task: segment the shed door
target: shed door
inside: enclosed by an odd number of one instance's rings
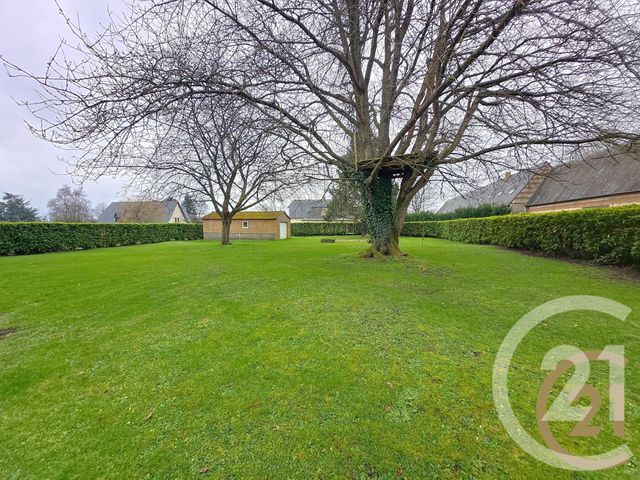
[[[279,226],[279,233],[280,231],[279,238],[282,239],[287,239],[287,223],[280,223]]]

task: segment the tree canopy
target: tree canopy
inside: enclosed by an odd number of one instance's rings
[[[95,221],[94,211],[86,194],[81,188],[72,189],[69,185],[65,185],[57,191],[56,196],[48,201],[47,206],[49,210],[49,220],[59,222],[86,222]]]
[[[186,193],[183,197],[181,202],[181,206],[189,217],[189,221],[194,222],[201,222],[203,216],[207,213],[206,206],[202,200],[198,198],[192,193]]]
[[[398,236],[411,200],[432,178],[458,178],[477,165],[489,170],[528,168],[541,159],[562,158],[590,148],[623,144],[637,138],[640,107],[640,4],[625,0],[463,0],[418,2],[414,0],[349,0],[330,2],[319,0],[154,0],[134,2],[131,13],[115,21],[94,38],[69,22],[78,44],[70,58],[64,45],[43,75],[28,74],[14,65],[14,73],[29,75],[40,83],[42,100],[28,105],[40,122],[33,131],[59,144],[88,152],[74,163],[82,172],[104,172],[119,165],[118,160],[143,134],[180,107],[184,100],[229,96],[242,98],[287,130],[299,151],[328,165],[355,170],[360,175],[359,186],[374,253],[398,254]]]
[[[28,201],[21,195],[5,192],[0,203],[0,221],[7,222],[31,222],[40,220],[37,209],[31,206],[30,202]]]

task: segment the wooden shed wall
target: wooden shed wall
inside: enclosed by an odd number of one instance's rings
[[[282,215],[276,219],[236,219],[232,220],[230,231],[230,239],[263,240],[272,240],[279,239],[279,223],[287,223],[288,237],[291,237],[291,227],[289,218],[284,215]],[[217,240],[221,238],[222,228],[222,222],[218,219],[203,219],[203,230],[205,239],[213,239]],[[243,221],[248,221],[248,228],[242,228]]]

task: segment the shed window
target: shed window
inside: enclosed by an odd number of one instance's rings
[[[175,217],[174,220],[175,223],[179,223],[180,222],[180,218],[179,217]]]
[[[249,222],[245,220],[245,221],[242,222],[242,228],[248,228],[249,226]]]

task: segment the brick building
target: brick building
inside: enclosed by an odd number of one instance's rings
[[[497,181],[447,201],[438,212],[450,212],[463,207],[472,207],[486,204],[510,206],[513,213],[528,212],[543,212],[640,204],[640,154],[625,152],[614,154],[594,154],[587,158],[553,167],[547,164],[543,164],[535,169],[506,175]]]

